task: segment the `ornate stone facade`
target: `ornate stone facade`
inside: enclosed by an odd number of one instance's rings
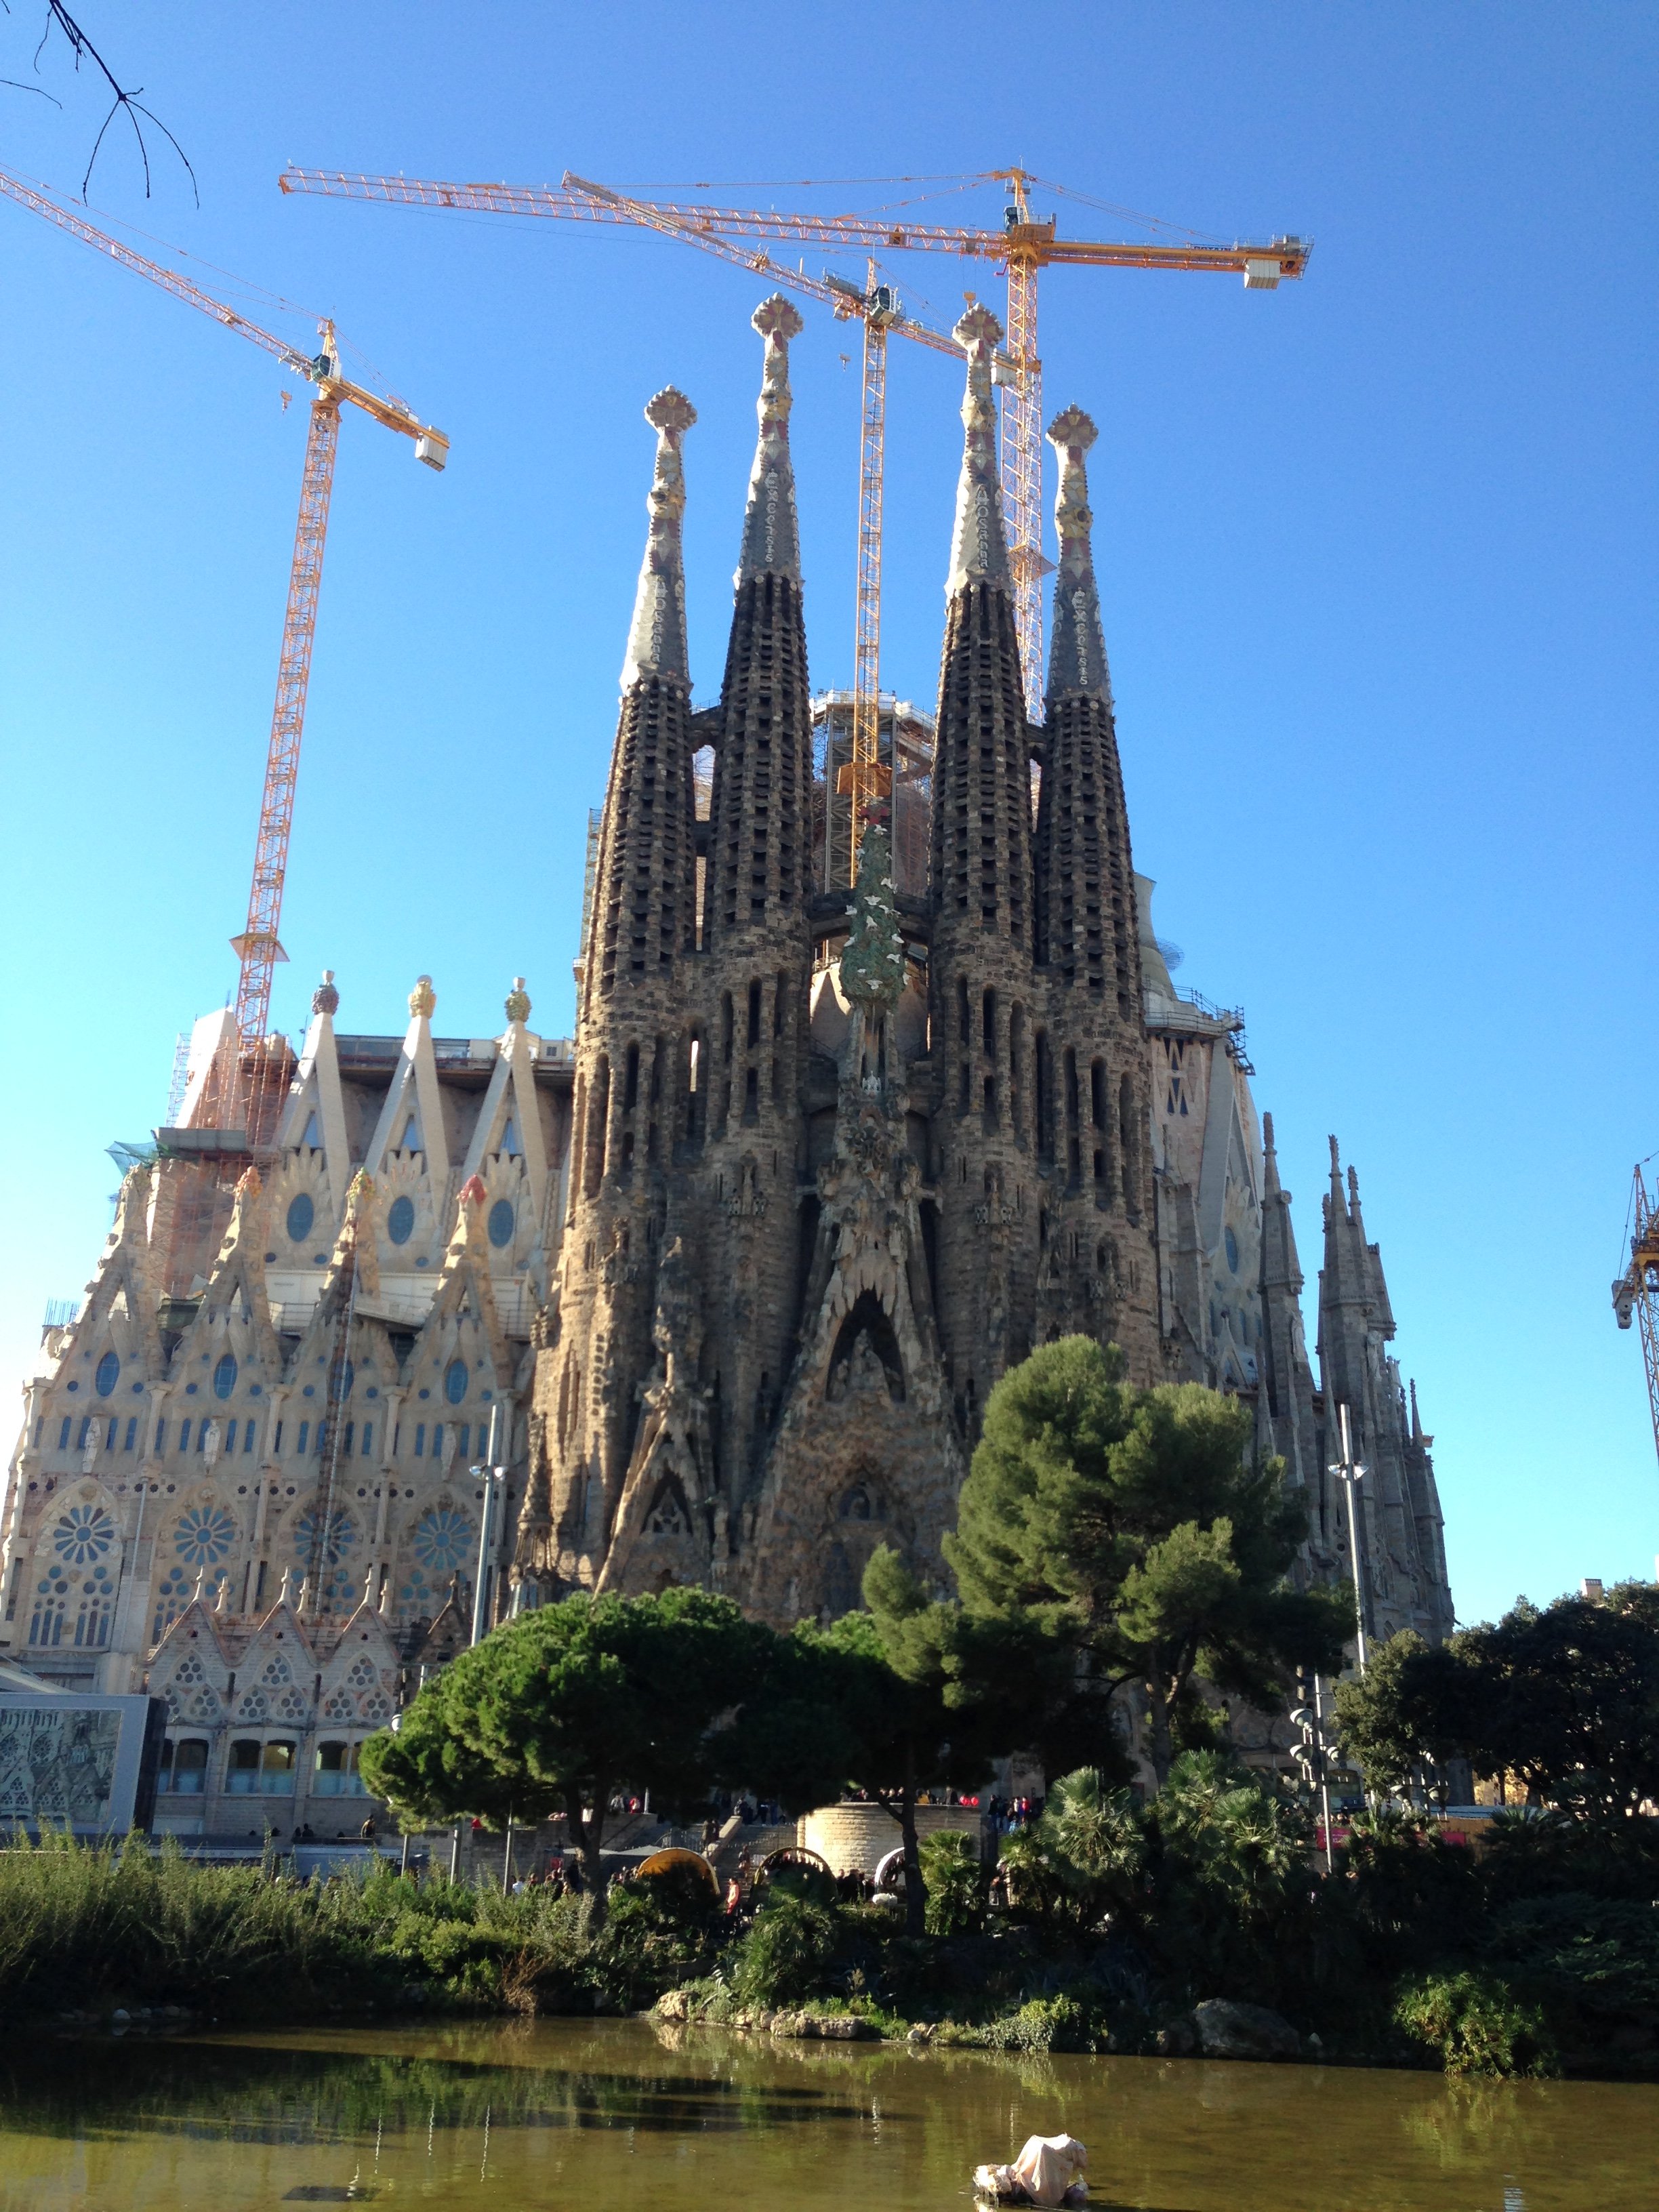
[[[982,307],[963,316],[964,431],[935,720],[884,708],[882,740],[903,803],[865,833],[854,889],[826,877],[849,844],[831,728],[817,776],[789,425],[793,307],[774,298],[753,319],[764,344],[758,426],[719,704],[693,709],[681,538],[690,402],[671,388],[645,410],[657,437],[647,534],[580,951],[574,1047],[537,1037],[520,978],[496,1038],[434,1038],[432,979],[417,980],[402,1037],[337,1035],[338,993],[325,977],[300,1054],[273,1039],[289,1082],[275,1137],[257,1147],[219,1103],[237,1095],[232,1018],[198,1023],[182,1114],[131,1166],[82,1310],[46,1329],[5,1503],[3,1648],[53,1681],[121,1692],[148,1680],[173,1706],[167,1824],[245,1833],[251,1794],[276,1825],[319,1824],[303,1808],[351,1794],[356,1745],[474,1626],[573,1590],[707,1583],[780,1623],[853,1607],[871,1550],[890,1540],[933,1581],[989,1390],[1036,1344],[1079,1330],[1122,1347],[1133,1380],[1197,1379],[1255,1400],[1259,1438],[1310,1495],[1309,1576],[1349,1574],[1345,1505],[1329,1473],[1341,1404],[1365,1468],[1359,1545],[1370,1629],[1443,1634],[1452,1620],[1430,1446],[1389,1349],[1395,1320],[1352,1174],[1327,1199],[1316,1383],[1302,1327],[1300,1265],[1268,1127],[1258,1129],[1240,1014],[1176,990],[1133,860],[1090,532],[1087,416],[1070,407],[1055,420],[1060,560],[1043,725],[1027,720],[999,493],[990,368],[1000,331]],[[507,1512],[476,1606],[485,1464],[503,1468]]]

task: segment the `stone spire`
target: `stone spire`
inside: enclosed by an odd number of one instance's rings
[[[1272,1114],[1263,1115],[1264,1167],[1260,1287],[1261,1301],[1262,1340],[1260,1361],[1268,1449],[1285,1459],[1289,1481],[1310,1492],[1311,1537],[1316,1548],[1325,1545],[1325,1481],[1320,1463],[1313,1410],[1313,1382],[1306,1351],[1300,1304],[1304,1280],[1291,1213],[1291,1195],[1280,1184]]]
[[[697,420],[695,409],[683,393],[670,386],[655,395],[643,411],[658,434],[653,479],[648,498],[649,532],[637,590],[635,611],[621,681],[625,690],[642,677],[659,676],[690,684],[681,523],[686,500],[681,450],[684,433]]]
[[[1137,1027],[1142,1014],[1142,984],[1135,922],[1133,860],[1091,542],[1085,456],[1097,438],[1096,425],[1081,409],[1072,405],[1055,417],[1047,432],[1061,465],[1055,517],[1061,556],[1056,582],[1045,734],[1046,752],[1036,838],[1036,947],[1038,958],[1063,987],[1082,984]]]
[[[795,500],[788,446],[787,341],[800,327],[800,317],[788,301],[776,295],[763,303],[751,319],[765,345],[757,444],[744,520],[720,706],[721,726],[711,794],[703,937],[705,950],[733,951],[751,930],[769,941],[779,927],[793,927],[810,895],[811,730]]]
[[[1060,555],[1055,584],[1048,694],[1051,701],[1072,692],[1089,696],[1111,706],[1110,684],[1091,550],[1091,522],[1085,457],[1097,438],[1096,424],[1075,404],[1063,410],[1050,424],[1047,434],[1060,463],[1060,483],[1054,514]]]
[[[751,475],[736,583],[768,572],[800,580],[799,532],[788,432],[793,399],[788,380],[787,344],[803,328],[802,316],[787,298],[775,293],[757,308],[750,320],[765,342],[763,385],[757,404],[759,434]]]
[[[1030,951],[1032,921],[1030,746],[998,477],[990,363],[1002,329],[988,308],[976,305],[963,316],[954,332],[967,356],[966,392],[962,410],[965,435],[947,589],[946,632],[942,657],[934,776],[933,887],[942,928],[997,933]]]
[[[965,433],[963,457],[958,485],[947,597],[953,596],[969,582],[986,580],[1008,586],[1010,568],[1004,532],[996,438],[996,411],[992,392],[992,363],[1003,329],[994,314],[981,303],[969,307],[952,331],[967,356],[968,372],[962,415]]]
[[[660,973],[690,947],[695,924],[695,802],[692,790],[689,678],[681,532],[685,493],[680,447],[696,412],[684,395],[670,386],[655,395],[643,411],[658,434],[653,477],[648,501],[649,530],[623,674],[623,690],[599,837],[583,969],[581,1011],[585,1017],[623,981],[635,983]]]

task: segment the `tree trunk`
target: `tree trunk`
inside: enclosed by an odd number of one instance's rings
[[[1159,1792],[1167,1783],[1173,1758],[1170,1722],[1170,1707],[1161,1683],[1154,1678],[1146,1681],[1149,1716],[1148,1749]]]
[[[597,1791],[592,1816],[585,1814],[581,1791],[572,1792],[567,1802],[567,1820],[581,1863],[586,1900],[583,1917],[586,1927],[595,1933],[603,1926],[606,1916],[607,1902],[601,1853],[602,1838],[608,1805],[608,1792]]]
[[[907,1935],[918,1938],[925,1934],[926,1893],[921,1873],[915,1814],[916,1790],[914,1756],[908,1754],[900,1815],[904,1862]]]

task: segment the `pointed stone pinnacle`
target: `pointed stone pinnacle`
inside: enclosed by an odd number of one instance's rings
[[[959,480],[947,599],[975,580],[1009,584],[1010,570],[1003,523],[996,436],[996,412],[992,393],[992,362],[1003,327],[988,308],[977,302],[964,313],[952,332],[967,356],[967,385],[961,412],[965,431],[963,459]]]
[[[1094,696],[1110,706],[1110,685],[1091,550],[1092,514],[1089,506],[1085,457],[1098,436],[1095,423],[1084,410],[1074,405],[1063,410],[1050,423],[1047,434],[1060,460],[1060,479],[1054,514],[1060,555],[1056,578],[1048,691],[1050,699],[1070,694]]]
[[[640,678],[658,676],[689,683],[681,527],[685,496],[680,446],[684,434],[696,421],[696,409],[683,393],[669,386],[653,397],[644,410],[646,419],[658,433],[653,483],[647,498],[648,532],[622,679],[624,690]]]
[[[333,1016],[338,1010],[339,994],[334,983],[334,970],[324,970],[319,986],[313,993],[312,1000],[313,1014]]]
[[[738,568],[734,583],[765,573],[799,578],[799,528],[787,429],[793,401],[788,379],[787,343],[804,326],[800,313],[785,296],[775,294],[757,309],[750,321],[766,342],[763,383],[757,405],[759,431],[745,513]]]

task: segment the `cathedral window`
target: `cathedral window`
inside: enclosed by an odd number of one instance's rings
[[[253,1419],[250,1419],[244,1422],[244,1432],[243,1450],[244,1455],[251,1454],[253,1449],[255,1434],[255,1425]]]
[[[158,1419],[155,1425],[155,1452],[158,1456],[164,1452],[166,1445],[167,1423],[165,1419]]]
[[[426,1426],[424,1423],[416,1424],[414,1452],[416,1457],[422,1457],[425,1455]]]
[[[470,1379],[468,1368],[465,1362],[458,1358],[449,1363],[445,1374],[445,1393],[447,1401],[453,1405],[460,1405],[466,1397]]]
[[[291,1200],[286,1215],[286,1231],[289,1241],[298,1243],[307,1239],[313,1227],[315,1210],[313,1198],[307,1193],[301,1193]]]
[[[215,1395],[222,1401],[229,1400],[234,1389],[238,1373],[238,1363],[234,1354],[226,1352],[216,1364],[213,1375],[213,1388]]]
[[[386,1221],[386,1231],[390,1243],[400,1247],[409,1242],[413,1232],[416,1220],[416,1211],[413,1200],[408,1194],[401,1194],[393,1200],[388,1212]]]
[[[179,1449],[181,1453],[187,1453],[190,1448],[192,1422],[187,1418],[181,1422],[180,1428]]]
[[[106,1397],[113,1393],[120,1371],[120,1359],[112,1349],[105,1352],[98,1363],[94,1376],[94,1388],[100,1396]]]
[[[59,1450],[66,1450],[70,1448],[71,1427],[71,1417],[66,1415],[61,1419],[58,1447]]]
[[[299,1425],[296,1446],[296,1455],[302,1457],[307,1455],[310,1424],[303,1419]]]
[[[357,1769],[358,1747],[353,1742],[340,1741],[321,1741],[316,1747],[316,1767],[312,1784],[312,1794],[319,1797],[359,1796],[366,1795],[366,1787]]]
[[[225,1783],[229,1794],[255,1796],[291,1796],[295,1790],[295,1744],[292,1741],[260,1742],[258,1739],[233,1740]]]
[[[493,1204],[488,1218],[488,1234],[490,1244],[498,1249],[511,1244],[516,1226],[515,1212],[512,1200],[501,1198]]]
[[[205,1740],[191,1738],[175,1741],[169,1740],[163,1744],[159,1784],[161,1792],[177,1795],[203,1794],[204,1790],[209,1746]]]
[[[234,1418],[226,1424],[226,1440],[225,1446],[227,1456],[234,1455],[236,1446],[238,1430],[237,1421]]]
[[[137,1417],[129,1417],[126,1426],[124,1450],[129,1454],[135,1449],[137,1425]]]

